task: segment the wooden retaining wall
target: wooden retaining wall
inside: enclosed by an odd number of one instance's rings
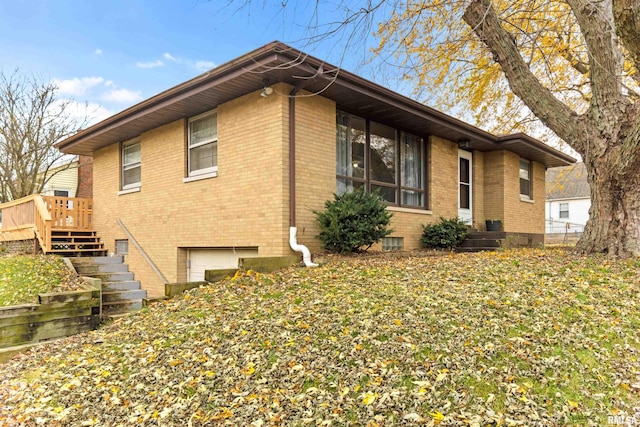
[[[39,304],[28,304],[5,307],[0,307],[0,348],[19,346],[72,335],[96,329],[101,322],[101,280],[86,278],[87,283],[84,290],[55,293],[39,294]]]

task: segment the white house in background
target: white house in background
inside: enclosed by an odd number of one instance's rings
[[[46,175],[47,180],[40,194],[47,196],[70,197],[76,197],[76,191],[78,187],[78,159],[76,155],[75,157],[59,165],[55,165],[49,169]]]
[[[580,162],[570,166],[550,168],[546,171],[546,201],[545,205],[546,229],[546,234],[561,233],[581,233],[589,217],[589,209],[591,204],[590,195],[590,189],[584,164]]]

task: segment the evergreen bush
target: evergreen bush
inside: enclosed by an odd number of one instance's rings
[[[448,219],[441,217],[439,223],[423,225],[423,233],[421,239],[422,246],[428,248],[452,250],[455,247],[459,246],[469,234],[467,225],[459,218],[455,217]]]
[[[334,194],[334,200],[325,201],[325,211],[313,211],[321,231],[317,237],[322,241],[323,247],[329,251],[337,253],[363,252],[367,250],[375,243],[392,232],[389,226],[392,214],[386,210],[386,204],[380,195],[376,193],[367,193],[362,189],[340,195]]]

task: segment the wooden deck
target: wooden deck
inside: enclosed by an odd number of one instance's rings
[[[104,245],[93,228],[92,216],[93,212],[93,200],[86,198],[78,198],[33,195],[0,205],[1,220],[0,235],[0,242],[22,241],[36,238],[43,253],[56,253],[69,255],[86,253],[92,255],[100,255],[105,252]]]

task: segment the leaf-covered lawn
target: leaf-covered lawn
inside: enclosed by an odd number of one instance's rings
[[[61,290],[71,290],[76,289],[79,282],[75,274],[70,271],[64,263],[63,259],[57,256],[8,255],[0,257],[0,306],[6,306],[30,303],[37,303],[38,294]]]
[[[269,275],[247,273],[154,306],[93,333],[47,344],[4,365],[0,374],[0,422],[10,425],[191,426],[211,425],[356,426],[437,425],[504,426],[605,425],[615,417],[632,417],[640,402],[640,260],[611,261],[604,258],[583,258],[560,251],[523,250],[466,255],[462,254],[428,257],[336,259],[317,269],[294,268]]]

